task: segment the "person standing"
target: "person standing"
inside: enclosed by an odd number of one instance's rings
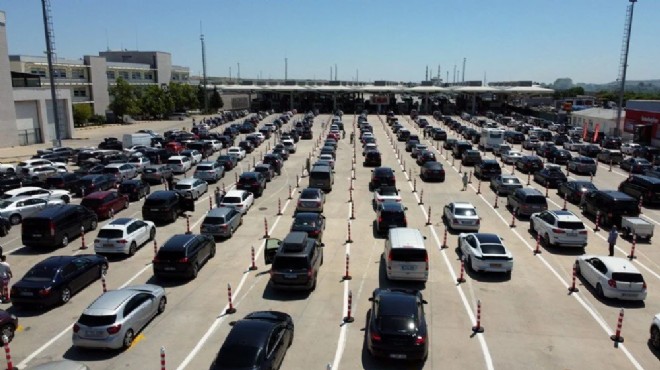
[[[2,297],[2,303],[7,303],[10,301],[9,284],[10,280],[13,276],[10,265],[6,261],[7,256],[3,254],[0,258],[0,278],[2,282],[2,289],[1,293]]]
[[[614,249],[618,237],[618,233],[616,225],[613,225],[611,229],[608,237],[609,251],[609,256],[614,256]]]
[[[467,187],[468,183],[468,177],[467,172],[463,172],[462,183],[463,183],[463,187],[462,191],[465,191]]]

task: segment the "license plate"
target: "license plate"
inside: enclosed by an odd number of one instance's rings
[[[32,234],[32,236],[38,238],[42,237],[42,234]]]
[[[627,297],[635,297],[639,295],[636,293],[623,293],[622,296]]]
[[[412,265],[405,265],[401,266],[402,270],[407,271],[412,271],[416,270],[416,266]]]
[[[85,332],[85,336],[88,337],[99,337],[103,335],[103,331],[99,330],[86,330]]]
[[[502,264],[490,264],[490,267],[497,268],[503,267],[502,266]]]
[[[34,293],[30,291],[21,291],[20,294],[22,296],[34,296]]]
[[[297,274],[284,274],[284,278],[287,279],[295,279],[297,278]]]
[[[159,210],[157,209],[150,209],[151,211],[156,212]]]
[[[389,357],[395,359],[406,359],[407,356],[404,354],[390,354]]]
[[[577,236],[577,232],[573,231],[574,232],[569,232],[568,235],[571,236]]]
[[[167,271],[173,271],[177,269],[174,267],[164,267],[164,270]]]
[[[104,243],[103,246],[106,247],[114,247],[114,244],[110,243]]]

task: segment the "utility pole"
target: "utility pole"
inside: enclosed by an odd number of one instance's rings
[[[231,82],[232,78],[232,68],[233,67],[229,66],[229,79]]]
[[[629,0],[630,3],[627,8],[626,19],[624,30],[624,38],[619,70],[619,83],[620,81],[617,112],[616,127],[616,131],[615,135],[622,135],[623,131],[621,122],[625,87],[630,41],[632,21],[633,17],[634,5],[637,0]]]
[[[429,77],[428,73],[429,74],[428,64],[426,67],[425,80],[426,81],[428,81]]]
[[[456,65],[454,65],[454,67],[453,72],[454,70],[453,77],[453,83],[456,83]]]
[[[437,76],[438,82],[441,78],[441,66],[439,63],[438,67],[438,71]]]
[[[331,65],[330,67],[330,77],[329,81],[333,81],[333,69]]]
[[[446,74],[446,78],[445,82],[448,83],[449,83],[449,72],[447,69]]]
[[[356,82],[359,82],[359,69],[356,69]]]
[[[285,57],[285,76],[284,78],[286,82],[288,79],[288,58]]]
[[[237,81],[241,82],[240,81],[240,62],[237,62]]]
[[[338,81],[337,69],[337,65],[335,62],[334,67],[334,73],[335,81]]]
[[[203,105],[204,103],[204,111],[206,114],[209,110],[208,104],[207,83],[206,57],[205,56],[205,44],[204,35],[202,32],[202,24],[200,20],[200,36],[202,56],[203,78],[202,83],[203,81],[204,100]]]
[[[465,82],[465,72],[466,62],[466,58],[463,59],[462,76],[462,82]]]
[[[47,51],[47,57],[49,76],[51,95],[53,110],[53,114],[55,129],[55,137],[54,146],[61,147],[61,136],[56,89],[54,81],[53,65],[54,49],[54,40],[52,20],[50,12],[50,2],[47,0],[42,0],[42,9],[45,35],[45,39]]]

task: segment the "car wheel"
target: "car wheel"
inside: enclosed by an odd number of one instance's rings
[[[660,349],[660,330],[658,327],[654,326],[651,328],[650,343],[655,349]]]
[[[216,247],[214,246],[212,246],[209,254],[209,259],[214,257],[216,254]]]
[[[478,270],[476,269],[472,258],[467,259],[469,260],[469,268],[474,272],[478,272]]]
[[[102,263],[104,264],[100,265],[99,272],[99,277],[107,275],[108,268],[108,264],[106,263]]]
[[[10,223],[13,225],[17,225],[21,223],[22,219],[21,215],[19,214],[13,214],[9,219]]]
[[[574,265],[575,268],[576,276],[581,276],[581,271],[579,263],[576,262]]]
[[[95,230],[97,228],[98,224],[97,219],[96,221],[95,219],[90,222],[89,230],[92,231],[90,230]]]
[[[66,247],[68,244],[69,242],[68,237],[65,233],[65,235],[63,235],[61,241],[61,245],[62,247]]]
[[[2,224],[0,228],[0,236],[6,236],[8,233],[7,226],[4,224]]]
[[[529,232],[531,235],[535,235],[536,233],[534,226],[534,221],[532,220],[530,220],[529,227]]]
[[[550,242],[549,234],[546,233],[543,238],[543,242],[545,247],[548,248],[548,247],[552,247],[551,240]]]
[[[161,297],[160,302],[159,300],[158,310],[158,314],[160,314],[164,312],[166,307],[167,301],[166,297]]]
[[[171,214],[171,222],[175,222],[177,218],[177,214],[176,211],[172,211]]]
[[[517,208],[514,208],[513,212],[515,216],[515,217],[519,219],[520,217],[520,215],[519,208],[515,207]]]
[[[67,286],[65,286],[62,290],[60,294],[60,302],[61,304],[65,304],[70,300],[71,296],[71,289]]]
[[[134,339],[134,334],[132,329],[128,329],[126,333],[123,340],[123,348],[125,349],[129,348],[132,344]]]
[[[194,279],[198,276],[198,272],[199,268],[197,264],[194,264],[192,268],[191,274],[191,278]]]
[[[137,246],[135,242],[132,242],[129,248],[128,254],[131,256],[134,256],[137,250]]]
[[[66,204],[70,203],[70,197],[65,195],[66,196],[62,196],[61,198]]]
[[[8,342],[11,342],[14,336],[15,331],[15,327],[11,324],[6,324],[0,329],[0,333],[3,337],[7,336]]]
[[[154,240],[156,235],[156,231],[155,227],[150,230],[150,232],[149,241],[153,241]]]

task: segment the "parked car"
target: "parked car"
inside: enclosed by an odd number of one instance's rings
[[[322,213],[324,209],[325,199],[325,193],[321,189],[315,188],[306,188],[300,192],[300,195],[297,203],[295,212],[318,212]]]
[[[206,181],[193,177],[185,178],[178,181],[176,183],[173,190],[185,197],[191,198],[193,200],[197,200],[204,194],[208,191],[208,184]]]
[[[162,164],[152,164],[145,167],[142,172],[141,178],[142,180],[151,184],[159,184],[165,182],[169,179],[173,178],[173,173],[171,169],[168,165]]]
[[[597,190],[589,192],[585,197],[583,204],[583,210],[584,214],[591,215],[595,217],[600,213],[600,226],[607,226],[615,225],[621,227],[621,220],[623,216],[639,216],[640,211],[638,201],[634,198],[622,192],[610,190]]]
[[[238,157],[234,155],[220,155],[215,161],[223,166],[224,166],[225,172],[229,171],[236,167],[238,163]]]
[[[407,209],[404,205],[398,202],[383,202],[376,205],[376,218],[374,225],[376,233],[383,235],[387,233],[391,228],[402,227],[407,227],[407,219],[405,213]]]
[[[118,191],[119,194],[128,197],[128,200],[133,202],[138,201],[142,198],[150,194],[150,186],[147,182],[140,180],[124,180],[119,184]]]
[[[604,163],[609,164],[618,164],[624,159],[623,154],[621,151],[613,149],[603,149],[597,156],[597,160]]]
[[[499,164],[496,160],[486,159],[488,160],[483,160],[480,164],[476,165],[474,169],[474,174],[476,178],[484,180],[488,180],[501,174],[502,172],[501,168]]]
[[[572,181],[568,181],[561,184],[558,189],[557,193],[560,197],[565,198],[570,202],[579,204],[581,205],[584,198],[589,192],[598,190],[593,183],[588,181],[583,181],[576,180]]]
[[[86,175],[80,179],[78,188],[76,190],[76,195],[80,197],[84,197],[86,195],[96,191],[106,191],[115,188],[117,181],[114,176],[102,175]]]
[[[294,324],[290,315],[277,311],[257,311],[249,314],[242,319],[232,323],[230,331],[219,350],[209,370],[240,369],[280,369],[286,353],[293,341],[294,335]]]
[[[543,161],[537,156],[523,156],[515,162],[515,168],[524,173],[533,173],[542,169],[543,167]]]
[[[641,174],[648,170],[652,168],[653,166],[649,161],[644,158],[630,157],[623,160],[618,164],[621,169],[631,173],[632,174]]]
[[[519,159],[523,157],[523,155],[521,152],[514,150],[510,150],[507,152],[502,154],[501,157],[503,162],[507,164],[515,164],[515,162]]]
[[[179,216],[187,211],[194,211],[194,200],[186,198],[176,191],[170,191],[160,190],[151,193],[145,200],[142,209],[142,217],[144,220],[155,221],[165,221],[174,222]]]
[[[0,200],[0,216],[8,220],[13,225],[17,225],[22,222],[23,218],[31,216],[39,212],[44,209],[55,206],[67,204],[60,199],[55,199],[49,200],[38,198],[23,198],[25,199],[5,200]]]
[[[555,246],[560,247],[575,247],[584,249],[587,245],[588,233],[582,221],[574,214],[570,211],[566,210],[547,210],[539,213],[535,213],[530,216],[530,224],[529,228],[532,233],[539,236],[541,241],[546,248]]]
[[[197,150],[193,149],[187,149],[180,152],[180,156],[185,156],[189,158],[191,163],[191,166],[194,166],[201,162],[203,158],[203,156],[201,152]]]
[[[448,228],[454,230],[468,230],[478,232],[480,225],[480,218],[477,213],[475,206],[470,203],[464,202],[452,202],[444,206],[443,211],[443,218]]]
[[[190,157],[181,155],[176,155],[178,156],[173,156],[169,157],[167,161],[167,165],[169,166],[173,173],[178,174],[184,174],[192,168],[192,161]]]
[[[373,199],[372,203],[375,205],[385,202],[401,202],[401,197],[398,190],[395,186],[382,186],[374,190],[373,195]]]
[[[128,179],[132,179],[137,176],[138,171],[133,165],[125,163],[113,163],[105,166],[104,170],[104,174],[110,175],[115,177],[118,182]]]
[[[244,190],[230,190],[224,196],[220,205],[228,207],[234,207],[242,212],[243,214],[247,213],[254,202],[254,194],[248,191]]]
[[[239,226],[243,224],[242,213],[237,209],[233,207],[224,207],[222,206],[211,209],[207,214],[203,221],[200,229],[202,234],[210,235],[216,237],[231,238],[234,232]]]
[[[91,210],[81,205],[65,204],[46,208],[35,214],[24,218],[22,224],[21,236],[23,245],[32,248],[45,248],[64,247],[68,245],[69,241],[81,235],[81,230],[85,232],[95,230],[98,224],[98,216]]]
[[[267,182],[265,177],[259,172],[243,172],[239,177],[236,189],[241,190],[245,190],[250,192],[256,196],[254,197],[260,197],[263,193],[267,186]]]
[[[260,163],[255,166],[253,170],[254,172],[258,172],[262,174],[265,178],[267,182],[270,182],[275,176],[275,172],[272,166],[269,164]]]
[[[437,181],[444,182],[445,178],[445,171],[443,167],[439,162],[434,161],[430,161],[425,163],[421,166],[420,171],[420,177],[424,182]]]
[[[594,175],[596,174],[598,165],[595,160],[589,157],[583,156],[574,157],[569,160],[567,165],[569,170],[570,171],[577,174],[585,174]]]
[[[295,232],[299,231],[307,233],[308,236],[322,242],[323,234],[325,227],[325,217],[321,213],[313,212],[297,212],[294,217],[290,231]]]
[[[105,274],[108,268],[108,262],[105,257],[94,254],[81,254],[73,256],[51,256],[39,262],[29,269],[22,278],[11,287],[11,295],[13,306],[34,307],[52,306],[60,304],[66,304],[72,296]]]
[[[372,191],[376,188],[380,187],[385,185],[396,186],[396,181],[395,177],[394,172],[390,167],[376,167],[372,172],[371,179],[369,183],[369,190]]]
[[[481,271],[494,272],[504,272],[510,277],[513,266],[513,255],[504,245],[501,239],[498,235],[490,233],[471,233],[469,234],[460,234],[458,238],[459,249],[462,257],[471,270],[477,272]]]
[[[134,218],[117,218],[101,228],[94,240],[94,251],[98,254],[124,254],[132,256],[136,253],[138,248],[155,239],[156,233],[156,227],[154,223],[150,221],[145,221]]]
[[[214,239],[210,236],[201,234],[176,234],[166,241],[159,249],[152,263],[154,276],[156,279],[160,279],[172,277],[182,277],[193,279],[197,277],[200,268],[209,260],[215,256],[216,252],[216,247]]]
[[[595,144],[586,144],[581,146],[580,145],[579,151],[578,151],[580,155],[592,158],[596,158],[596,157],[601,150],[600,146]]]
[[[643,276],[632,262],[625,258],[612,257],[608,256],[583,255],[577,257],[575,264],[576,273],[583,278],[583,280],[596,290],[596,294],[601,298],[612,298],[622,300],[644,300],[647,295],[647,286]]]
[[[6,191],[0,198],[0,199],[5,200],[16,200],[26,198],[38,198],[48,200],[60,199],[66,203],[69,203],[71,199],[71,195],[68,191],[55,189],[51,190],[47,190],[39,187],[26,186]]]
[[[522,216],[530,216],[531,214],[544,211],[548,209],[546,198],[541,192],[533,188],[521,188],[516,190],[507,196],[507,208],[509,208],[515,216],[519,218]]]
[[[318,275],[320,268],[323,263],[323,244],[317,240],[309,237],[307,233],[298,231],[290,232],[283,240],[273,239],[267,239],[264,255],[264,261],[266,265],[272,264],[269,283],[269,286],[276,289],[299,290],[311,291],[316,289]]]
[[[56,189],[65,190],[71,193],[75,193],[78,186],[80,180],[82,176],[76,173],[59,173],[46,179],[45,183],[45,187],[51,189]]]
[[[73,326],[72,342],[73,346],[81,348],[108,349],[127,349],[131,346],[138,335],[154,317],[165,311],[167,301],[165,289],[157,285],[150,284],[123,287],[119,289],[106,291],[86,308]]]
[[[246,156],[246,151],[240,147],[229,147],[227,151],[228,154],[233,154],[237,156],[239,160],[239,161],[244,159]]]
[[[632,175],[619,184],[618,190],[631,196],[641,201],[643,204],[648,205],[660,204],[660,179],[653,177],[641,175]]]
[[[498,196],[503,194],[508,195],[514,192],[515,190],[523,188],[523,185],[517,177],[513,175],[499,175],[491,178],[490,185],[491,188]]]
[[[567,177],[559,166],[555,165],[547,165],[546,167],[534,173],[533,177],[534,181],[545,187],[551,188],[552,187],[556,188],[562,183],[568,181]]]

